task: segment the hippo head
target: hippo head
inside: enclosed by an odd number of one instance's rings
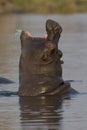
[[[21,53],[19,67],[19,95],[22,96],[32,96],[45,95],[49,95],[55,91],[60,85],[64,83],[62,79],[62,74],[61,61],[62,53],[58,48],[58,41],[60,37],[62,30],[61,26],[59,24],[52,20],[48,20],[46,23],[46,25],[47,37],[45,38],[36,37],[32,37],[28,32],[24,31],[23,30],[20,37],[21,41]]]

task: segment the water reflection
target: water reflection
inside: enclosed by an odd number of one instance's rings
[[[28,97],[21,97],[19,100],[21,115],[20,113],[21,120],[21,124],[22,130],[30,130],[28,129],[35,130],[61,130],[61,126],[62,112],[62,99],[57,97],[30,97],[32,98]]]

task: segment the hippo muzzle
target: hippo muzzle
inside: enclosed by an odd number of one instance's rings
[[[50,95],[57,95],[62,94],[66,92],[70,85],[69,84],[64,82],[62,78],[62,69],[61,65],[63,62],[61,61],[62,53],[58,48],[58,43],[62,30],[61,26],[56,22],[52,20],[47,20],[46,25],[47,37],[43,38],[37,37],[33,37],[26,32],[27,31],[22,31],[20,38],[21,42],[21,53],[19,65],[19,96],[31,96]]]

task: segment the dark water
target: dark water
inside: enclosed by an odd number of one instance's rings
[[[64,62],[63,69],[63,79],[72,81],[71,82],[71,86],[79,92],[79,94],[78,95],[74,95],[70,98],[66,98],[66,99],[56,97],[28,98],[20,98],[16,95],[4,96],[0,95],[0,130],[86,130],[87,128],[87,14],[64,15],[31,15],[26,14],[22,15],[8,15],[0,16],[0,76],[6,77],[6,78],[10,79],[15,82],[14,84],[10,84],[6,85],[2,84],[0,86],[0,90],[1,92],[8,91],[12,91],[14,92],[18,90],[18,67],[20,52],[20,44],[19,35],[15,34],[17,29],[29,30],[32,34],[34,36],[44,36],[45,32],[45,22],[48,18],[53,19],[59,22],[63,28],[63,32],[60,39],[59,43],[59,47],[63,52],[64,54],[63,59],[65,63]]]

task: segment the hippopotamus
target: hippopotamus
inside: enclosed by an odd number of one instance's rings
[[[67,92],[69,92],[68,91],[70,87],[70,83],[66,82],[62,79],[62,66],[63,60],[62,62],[61,58],[63,54],[61,50],[59,49],[58,44],[60,36],[61,36],[62,28],[56,21],[49,19],[46,22],[46,29],[47,35],[46,33],[45,37],[32,37],[30,33],[31,32],[23,31],[22,31],[20,36],[21,44],[21,53],[19,63],[19,96],[42,96],[61,95]]]

